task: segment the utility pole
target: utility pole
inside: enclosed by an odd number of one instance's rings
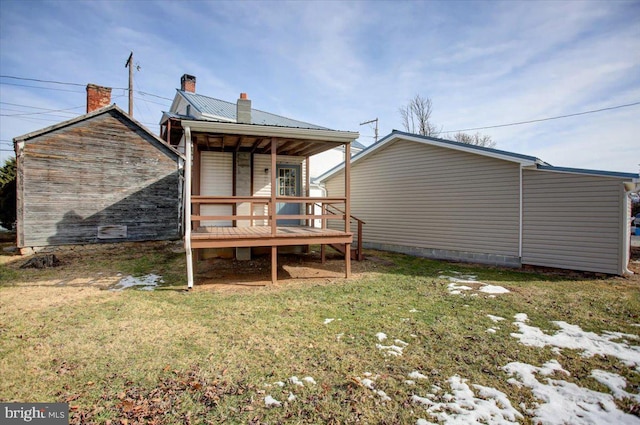
[[[375,118],[375,119],[367,121],[360,123],[361,126],[367,124],[375,123],[375,132],[374,143],[377,142],[378,138],[378,118]]]
[[[124,68],[129,68],[129,81],[128,86],[129,96],[128,101],[129,99],[128,111],[129,115],[133,118],[133,52],[131,51]]]

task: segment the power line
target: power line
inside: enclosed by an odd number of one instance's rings
[[[29,81],[48,83],[64,85],[79,86],[84,87],[85,85],[79,83],[63,82],[51,80],[46,80],[30,78],[4,75],[0,75],[0,78],[4,78],[20,80]]]
[[[30,85],[21,84],[4,82],[0,82],[0,84],[16,86],[43,89],[50,90],[67,92],[78,93],[82,93],[84,92],[73,90],[61,89],[49,87],[36,86]]]
[[[0,75],[0,78],[5,78],[26,81],[30,81],[46,83],[54,84],[75,86],[84,87],[86,86],[86,84],[67,82],[58,81],[52,80],[46,80],[31,78],[12,76],[4,75]],[[173,101],[173,99],[142,91],[138,90],[132,90],[142,95],[154,97],[165,100]],[[27,87],[48,89],[53,90],[57,90],[55,89],[38,86],[23,85],[12,83],[0,82],[0,84],[4,84],[11,85]],[[128,88],[116,87],[111,88],[117,90],[128,90]],[[67,91],[68,90],[56,89],[63,91]],[[73,92],[78,92],[76,91],[70,91]]]
[[[39,109],[45,109],[45,111],[37,112],[27,112],[15,114],[0,114],[0,116],[11,117],[21,116],[34,115],[48,114],[52,112],[63,112],[84,107],[84,105],[80,105],[82,106],[78,106],[70,108],[53,110],[54,109],[47,110],[44,108],[38,108],[34,107],[34,108]]]
[[[540,122],[582,115],[623,108],[638,105],[640,105],[640,102],[636,102],[632,103],[620,105],[594,110],[585,111],[576,113],[563,115],[538,119],[525,121],[497,125],[481,127],[471,128],[456,130],[450,130],[442,131],[442,133],[447,133],[464,132],[478,130],[497,128],[511,126],[527,124],[531,123]]]

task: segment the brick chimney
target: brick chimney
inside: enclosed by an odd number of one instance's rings
[[[240,93],[240,97],[237,101],[237,109],[236,122],[239,123],[252,124],[251,111],[251,100],[248,98],[246,93]]]
[[[111,104],[111,93],[112,89],[108,87],[99,86],[94,84],[88,84],[86,87],[87,96],[86,111],[88,113],[109,105]]]
[[[196,77],[188,74],[184,74],[181,78],[181,90],[184,91],[188,92],[195,93],[196,89]]]

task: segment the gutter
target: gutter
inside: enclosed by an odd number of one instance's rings
[[[226,134],[254,135],[258,134],[264,137],[275,137],[305,139],[343,143],[349,143],[358,138],[359,133],[346,131],[310,129],[287,127],[257,125],[255,124],[245,124],[183,120],[182,125],[186,127],[190,127],[192,131],[209,132],[214,132]]]
[[[520,164],[519,171],[519,234],[518,251],[518,255],[520,259],[520,263],[522,264],[523,244],[523,164]]]
[[[630,258],[630,245],[631,237],[630,233],[631,227],[631,221],[628,212],[630,208],[629,204],[630,200],[629,194],[638,190],[638,179],[634,178],[632,182],[627,182],[623,183],[623,209],[622,207],[623,220],[622,255],[622,276],[631,276],[635,273],[628,268]]]

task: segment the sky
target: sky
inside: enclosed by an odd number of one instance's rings
[[[379,118],[379,137],[403,128],[399,109],[417,94],[433,101],[432,121],[445,132],[537,120],[609,108],[616,109],[527,124],[474,130],[491,136],[499,149],[535,156],[557,166],[638,173],[640,164],[640,1],[329,1],[270,2],[266,1],[30,1],[3,0],[0,6],[0,160],[12,155],[12,139],[85,113],[86,83],[113,87],[112,98],[125,112],[128,108],[126,59],[134,52],[134,117],[157,135],[162,111],[168,110],[184,73],[197,76],[196,93],[235,102],[241,92],[247,92],[254,108],[340,130],[359,131],[363,145],[374,143],[374,127],[361,122]],[[71,84],[44,83],[26,79],[53,81]]]

